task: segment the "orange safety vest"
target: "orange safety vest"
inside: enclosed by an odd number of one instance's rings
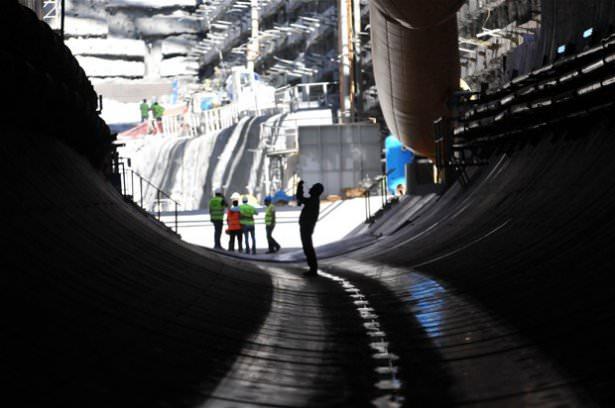
[[[227,209],[227,215],[228,231],[241,231],[242,228],[240,222],[240,211],[234,212],[229,209],[228,211]]]

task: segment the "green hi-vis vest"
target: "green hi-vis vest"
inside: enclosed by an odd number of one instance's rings
[[[157,119],[162,117],[164,112],[164,108],[160,105],[152,105],[151,109],[155,118]]]
[[[274,224],[275,222],[275,205],[271,204],[267,206],[265,214],[265,225],[270,226]]]
[[[140,109],[142,117],[147,117],[150,109],[148,105],[146,103],[142,103],[140,106]]]
[[[255,208],[248,204],[243,204],[239,206],[240,210],[240,224],[243,225],[253,225],[255,224],[254,219],[255,214],[256,216],[256,212]]]
[[[216,196],[212,198],[209,202],[209,207],[210,217],[211,221],[223,221],[224,217],[223,197]]]

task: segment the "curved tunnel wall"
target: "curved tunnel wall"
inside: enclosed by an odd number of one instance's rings
[[[36,401],[62,401],[64,406],[193,406],[211,392],[239,353],[247,338],[258,329],[269,310],[272,290],[270,277],[249,266],[231,267],[212,254],[208,254],[173,237],[124,203],[121,197],[90,165],[71,149],[46,135],[4,127],[1,134],[12,142],[2,144],[0,160],[5,177],[12,181],[5,192],[8,206],[1,237],[5,252],[2,258],[3,301],[17,306],[18,310],[5,312],[3,320],[10,331],[3,338],[3,363],[9,374],[4,385],[27,406]]]
[[[278,327],[293,326],[272,349],[286,351],[284,365],[273,366],[279,355],[267,354],[262,372],[285,379],[298,371],[322,379],[320,389],[330,388],[335,363],[345,367],[345,375],[356,371],[356,362],[370,353],[368,346],[360,354],[344,353],[351,341],[365,334],[348,325],[339,308],[343,292],[295,282],[298,297],[271,302],[275,294],[289,295],[288,287],[271,288],[275,281],[292,282],[292,273],[273,275],[196,248],[169,236],[128,207],[88,161],[50,134],[39,129],[25,130],[27,122],[10,118],[2,129],[1,163],[6,182],[7,220],[2,230],[2,298],[13,307],[4,309],[3,358],[5,386],[22,400],[64,402],[64,406],[194,406],[207,397],[231,368],[275,304],[277,321],[268,328],[263,343],[268,347]],[[337,271],[375,288],[371,300],[407,368],[401,377],[429,402],[467,403],[508,401],[527,402],[526,393],[536,393],[538,403],[567,387],[590,389],[590,399],[607,404],[613,400],[613,305],[612,280],[615,201],[613,197],[613,114],[530,135],[500,147],[487,167],[476,172],[469,190],[457,186],[409,219],[388,220],[396,224],[390,237],[376,238],[363,250],[322,263],[324,268],[335,272],[347,259],[357,263],[357,268]],[[566,373],[565,382],[553,377],[547,386],[526,380],[535,388],[510,386],[509,380],[489,373],[500,373],[498,364],[488,364],[487,376],[504,388],[486,387],[478,398],[474,386],[495,384],[477,376],[473,382],[464,377],[483,367],[472,363],[492,355],[540,370],[523,350],[535,343],[551,357],[554,366]],[[414,267],[450,285],[449,291],[419,293],[405,279]],[[439,324],[434,317],[460,305],[441,302],[455,294],[473,298],[489,312],[475,315],[469,308]],[[305,325],[309,331],[310,360],[289,345]],[[426,328],[394,324],[400,314],[427,316]],[[313,389],[288,387],[284,391],[314,405]],[[508,331],[487,331],[493,322],[509,322]],[[458,364],[460,377],[438,370]],[[248,375],[239,379],[249,387],[258,380]],[[527,343],[512,343],[510,339],[521,332]],[[323,310],[333,311],[328,320],[318,320]],[[324,337],[313,334],[320,328],[330,334]],[[472,339],[466,340],[466,328],[472,327]],[[359,380],[354,389],[366,389]],[[324,374],[311,368],[324,366]],[[482,321],[486,313],[496,317]],[[256,360],[264,354],[256,348]]]
[[[5,218],[0,236],[4,254],[1,259],[3,300],[17,307],[2,314],[6,327],[2,340],[3,381],[9,400],[28,406],[54,401],[64,406],[194,406],[217,386],[250,336],[257,331],[270,309],[272,289],[271,277],[250,266],[230,267],[211,254],[204,256],[204,252],[175,238],[131,208],[104,178],[112,139],[105,123],[96,115],[96,96],[82,69],[58,37],[30,11],[11,0],[0,3],[0,71],[7,84],[3,97],[11,102],[4,114],[1,131],[0,162],[3,175],[3,208]]]
[[[469,295],[541,347],[569,378],[570,382],[582,384],[599,406],[607,406],[614,396],[611,363],[615,358],[612,346],[615,338],[611,329],[615,304],[613,293],[615,261],[612,256],[615,249],[615,204],[612,155],[615,150],[613,109],[603,114],[553,127],[531,137],[520,136],[494,153],[488,166],[475,172],[471,186],[466,190],[457,186],[419,213],[413,214],[403,227],[389,237],[346,257],[368,263],[380,262],[408,269],[416,269],[447,283],[452,292]],[[400,276],[385,269],[379,275],[382,282],[389,281],[404,296],[404,287],[399,285]],[[454,328],[438,337],[438,341],[454,341]],[[468,329],[477,342],[485,341],[478,332]],[[503,355],[508,352],[505,343],[495,347]],[[463,347],[463,339],[454,347]],[[450,322],[453,327],[463,327]]]

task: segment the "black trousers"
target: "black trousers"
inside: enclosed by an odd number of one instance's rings
[[[313,247],[312,239],[312,235],[314,230],[314,225],[308,225],[300,224],[300,232],[303,249],[309,267],[311,272],[316,272],[318,268],[316,255],[315,251]]]
[[[214,225],[214,230],[215,228],[214,235],[214,247],[217,248],[221,248],[221,236],[223,228],[223,221],[221,220],[213,220],[212,222]]]
[[[280,248],[280,246],[277,241],[273,238],[272,233],[275,227],[276,226],[271,226],[267,225],[266,228],[266,233],[268,244],[268,250],[272,252],[275,251]]]
[[[235,247],[235,240],[237,240],[238,245],[238,249],[239,251],[243,251],[243,245],[242,238],[243,234],[242,230],[239,230],[235,231],[230,231],[229,248],[230,251],[234,251]]]

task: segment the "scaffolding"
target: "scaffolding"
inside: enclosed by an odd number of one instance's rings
[[[64,20],[65,0],[44,0],[42,6],[42,20],[48,24],[53,30],[59,32],[62,38],[64,38]]]

